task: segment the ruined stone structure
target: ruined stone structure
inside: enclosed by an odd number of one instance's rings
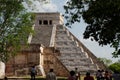
[[[32,44],[30,45],[25,47],[23,44],[23,48],[22,51],[18,53],[15,57],[11,58],[6,64],[6,75],[19,75],[17,76],[24,74],[24,75],[30,73],[28,71],[29,67],[35,65],[39,65],[40,59],[39,55],[40,57],[40,51],[39,47],[40,49],[40,45]]]
[[[36,65],[37,68],[39,73],[38,74],[38,75],[42,75],[45,76],[45,75],[49,70],[50,68],[54,68],[54,70],[57,76],[66,76],[68,75],[70,70],[75,70],[75,68],[79,68],[78,69],[83,75],[86,71],[90,71],[94,73],[97,69],[105,69],[105,67],[90,50],[89,50],[72,34],[64,25],[64,23],[62,15],[59,13],[36,13],[35,24],[33,27],[35,33],[34,34],[29,36],[28,41],[30,45],[29,47],[25,48],[22,49],[21,52],[7,63],[6,72],[7,75],[20,75],[21,72],[23,75],[23,71],[26,76],[29,72],[28,71],[30,66],[35,65]]]

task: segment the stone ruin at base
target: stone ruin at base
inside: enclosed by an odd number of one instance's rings
[[[29,35],[28,42],[29,42],[29,46],[26,47],[23,45],[21,52],[20,52],[13,58],[9,60],[6,64],[6,75],[17,75],[15,76],[28,75],[29,73],[29,68],[35,64],[38,72],[37,74],[40,75],[45,76],[47,72],[48,72],[50,68],[53,68],[57,76],[68,76],[70,70],[75,70],[75,68],[78,68],[78,71],[80,71],[82,75],[83,74],[87,71],[91,71],[89,72],[93,73],[99,69],[105,69],[105,68],[104,64],[99,61],[96,56],[79,41],[64,25],[63,17],[62,17],[60,13],[35,13],[36,17],[35,18],[35,25],[33,26],[34,32],[34,34],[33,35]]]

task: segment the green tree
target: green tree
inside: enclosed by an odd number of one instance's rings
[[[89,39],[94,40],[98,42],[100,46],[107,45],[111,45],[109,46],[115,48],[115,52],[111,53],[113,54],[113,57],[119,57],[120,53],[120,46],[119,48],[120,44],[120,0],[114,0],[116,1],[112,0],[69,0],[64,7],[65,11],[65,15],[64,15],[67,20],[66,26],[70,26],[76,22],[80,22],[81,18],[82,17],[87,24],[88,24],[85,31],[84,31],[83,35],[85,39],[91,38]]]
[[[111,64],[112,64],[112,60],[105,58],[97,58],[104,63],[107,67]]]
[[[116,63],[118,62],[112,64],[109,66],[109,70],[110,68],[111,70],[116,72],[120,72],[120,63]]]
[[[31,27],[32,29],[33,19],[33,15],[31,13],[27,12],[28,11],[24,8],[23,3],[24,0],[0,0],[0,61],[4,62],[8,61],[9,58],[14,56],[16,52],[16,51],[20,50],[20,45],[23,43],[27,43],[27,39],[29,34],[32,30]]]

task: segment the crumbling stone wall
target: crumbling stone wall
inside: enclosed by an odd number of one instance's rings
[[[37,45],[33,44],[28,47],[26,48],[23,47],[24,49],[18,53],[17,54],[17,55],[9,60],[6,64],[6,75],[18,75],[16,76],[24,75],[28,75],[29,73],[29,68],[34,65],[39,65],[40,59],[39,55],[40,57],[40,50],[39,49],[40,45]]]
[[[40,55],[41,53],[44,57],[43,58],[44,63],[43,61],[43,67],[45,71],[46,75],[48,73],[51,68],[53,68],[57,76],[68,76],[69,74],[69,72],[64,65],[60,62],[56,56],[61,54],[60,53],[57,49],[56,51],[53,47],[47,47],[43,48],[43,53],[42,53],[39,51],[40,47],[41,46],[35,47],[35,45],[30,45],[32,46],[28,49],[26,49],[17,54],[15,57],[10,59],[6,64],[6,74],[7,76],[11,76],[15,75],[18,76],[29,75],[29,68],[34,65],[36,65],[34,66],[40,65]]]

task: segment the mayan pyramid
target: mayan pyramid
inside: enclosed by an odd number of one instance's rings
[[[78,68],[78,70],[82,72],[89,71],[96,71],[96,70],[101,68],[102,69],[104,67],[103,64],[98,61],[96,56],[88,49],[73,35],[64,25],[64,23],[62,15],[59,13],[35,13],[36,15],[34,29],[34,34],[31,39],[30,42],[32,44],[41,44],[47,47],[53,47],[58,50],[59,50],[61,54],[59,55],[61,56],[56,56],[67,69],[68,71],[73,70],[76,68]]]

